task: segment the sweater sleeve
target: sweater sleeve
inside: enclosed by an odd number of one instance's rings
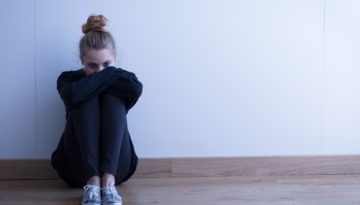
[[[115,81],[118,76],[116,72],[117,69],[113,67],[110,67],[91,75],[84,77],[79,80],[76,77],[73,73],[73,71],[68,71],[64,72],[58,77],[57,84],[57,89],[67,109],[68,109],[75,105],[101,93],[110,85]]]
[[[131,109],[136,103],[140,97],[142,93],[143,87],[142,83],[138,80],[137,76],[133,73],[119,68],[118,70],[117,68],[118,75],[117,79],[104,91],[109,94],[120,98],[124,100],[127,110],[127,111]]]

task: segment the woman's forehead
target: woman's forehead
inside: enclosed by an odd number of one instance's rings
[[[94,49],[90,49],[87,51],[85,57],[84,55],[84,60],[90,62],[99,63],[103,63],[107,61],[113,61],[115,58],[113,51],[110,49],[105,48],[105,49],[96,50]]]

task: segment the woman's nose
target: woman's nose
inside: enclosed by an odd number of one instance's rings
[[[97,71],[98,72],[104,69],[105,67],[104,66],[100,66]]]

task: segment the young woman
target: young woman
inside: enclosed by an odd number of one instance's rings
[[[58,145],[51,158],[52,165],[62,179],[69,185],[73,187],[84,187],[82,205],[122,205],[122,199],[114,186],[129,179],[135,171],[138,159],[128,131],[126,114],[136,103],[142,92],[142,85],[134,73],[114,67],[116,56],[116,45],[111,33],[105,29],[107,20],[103,15],[93,16],[88,16],[87,23],[81,27],[84,34],[79,43],[80,51],[80,59],[85,68],[79,70],[62,72],[57,81],[57,88],[66,108],[66,125]]]

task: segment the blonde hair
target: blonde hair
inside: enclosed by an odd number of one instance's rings
[[[83,57],[86,55],[86,51],[90,49],[95,49],[97,50],[107,48],[111,49],[113,52],[115,56],[116,54],[116,46],[115,41],[111,34],[105,27],[108,21],[103,15],[93,15],[89,16],[86,23],[82,25],[82,31],[84,35],[80,40],[79,44],[80,54],[80,60],[83,61]]]

